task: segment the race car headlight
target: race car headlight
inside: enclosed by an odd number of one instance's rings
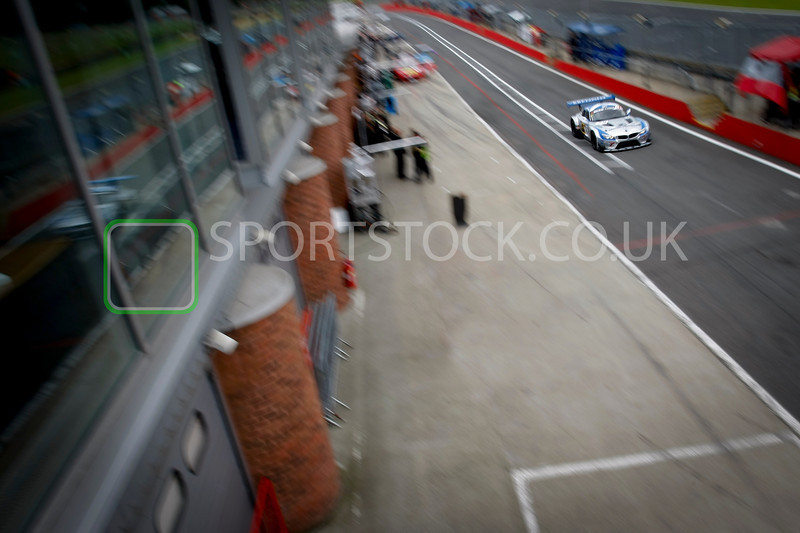
[[[615,138],[614,137],[601,130],[598,130],[599,135],[601,139],[606,140],[612,140]]]

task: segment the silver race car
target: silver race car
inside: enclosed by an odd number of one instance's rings
[[[616,101],[614,95],[607,95],[566,102],[568,107],[579,107],[579,112],[571,117],[570,124],[572,135],[577,138],[583,138],[589,140],[596,151],[621,151],[648,145],[652,142],[648,121],[639,118],[630,116],[630,109],[626,110]]]

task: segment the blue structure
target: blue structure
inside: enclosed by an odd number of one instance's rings
[[[568,41],[570,45],[573,59],[597,64],[606,65],[622,70],[626,69],[626,59],[627,51],[622,45],[613,42],[609,43],[611,37],[622,32],[622,28],[614,25],[588,22],[583,21],[571,23],[567,25],[570,35]]]

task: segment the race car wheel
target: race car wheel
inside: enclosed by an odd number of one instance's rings
[[[574,138],[581,138],[582,136],[580,129],[578,129],[574,123],[575,122],[571,120],[570,122],[571,132]]]
[[[599,144],[596,137],[594,133],[592,133],[591,136],[591,142],[592,146],[595,150],[599,152],[603,152],[604,151],[603,147]]]

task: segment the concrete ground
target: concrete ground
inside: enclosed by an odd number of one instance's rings
[[[351,344],[351,359],[340,366],[338,397],[353,409],[338,412],[347,422],[330,432],[344,484],[340,505],[322,532],[385,531],[526,531],[530,532],[795,531],[800,520],[800,441],[675,315],[662,301],[588,231],[580,230],[579,218],[483,126],[438,74],[398,96],[400,115],[392,123],[405,131],[416,128],[431,141],[435,181],[420,184],[395,178],[393,153],[376,158],[385,216],[400,226],[397,234],[355,235],[352,244],[359,284],[352,305],[342,317],[342,337]],[[467,194],[469,228],[451,229],[450,191]],[[403,223],[422,223],[407,230]]]

